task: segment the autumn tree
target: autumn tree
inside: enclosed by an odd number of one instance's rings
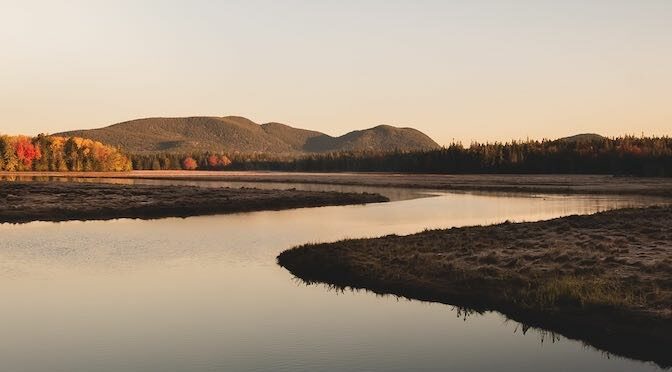
[[[197,163],[195,159],[191,157],[188,157],[183,160],[183,169],[188,170],[195,170],[197,167]]]
[[[6,170],[5,163],[5,156],[7,148],[11,145],[9,145],[8,137],[6,136],[0,136],[0,171],[2,170]]]
[[[220,164],[220,159],[217,155],[213,154],[210,154],[207,159],[208,167],[211,168],[217,168]]]
[[[71,137],[66,140],[64,144],[63,151],[65,162],[68,169],[72,171],[81,171],[82,169],[79,154],[79,147],[75,139]]]
[[[220,161],[221,166],[223,167],[227,167],[232,164],[232,162],[228,156],[224,155],[222,155]]]
[[[10,137],[4,136],[2,137],[3,147],[3,151],[2,155],[4,163],[4,171],[14,171],[18,170],[19,165],[19,161],[16,155],[14,143]]]
[[[37,171],[47,171],[51,169],[50,165],[52,164],[52,158],[54,154],[51,150],[52,137],[48,136],[44,134],[40,134],[32,140],[32,142],[36,149],[40,152],[40,156],[35,158],[33,162],[33,169]]]
[[[9,171],[27,171],[31,170],[44,171],[66,171],[71,170],[78,171],[82,170],[89,171],[127,171],[132,169],[131,160],[117,149],[103,144],[99,142],[75,137],[69,138],[57,137],[41,134],[36,137],[18,136],[0,136],[0,170]]]
[[[15,146],[16,156],[18,160],[18,170],[32,170],[33,161],[42,157],[41,150],[33,144],[30,138],[24,136],[20,136],[15,139]]]

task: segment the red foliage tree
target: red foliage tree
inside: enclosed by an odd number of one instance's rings
[[[207,160],[210,168],[216,168],[219,164],[220,166],[220,161],[219,157],[213,154],[214,155],[210,155]]]
[[[34,146],[30,139],[26,137],[18,137],[16,144],[16,153],[18,160],[22,162],[25,167],[28,167],[32,165],[33,160],[40,159],[42,155],[39,147]]]
[[[195,170],[197,167],[197,162],[192,157],[188,157],[183,160],[183,169],[188,170]]]

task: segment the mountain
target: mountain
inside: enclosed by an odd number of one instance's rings
[[[276,122],[259,125],[243,117],[229,116],[223,117],[146,118],[128,121],[97,129],[69,131],[55,134],[63,136],[76,136],[91,139],[119,147],[128,152],[135,153],[147,153],[164,152],[181,153],[210,151],[219,152],[260,152],[282,154],[372,150],[377,151],[434,149],[440,146],[421,131],[410,128],[400,128],[384,125],[364,130],[354,131],[339,137],[333,137],[320,132],[296,128]]]
[[[584,133],[558,139],[557,141],[562,142],[573,142],[580,143],[598,141],[602,141],[605,137],[602,136],[598,134],[590,133]]]
[[[272,122],[273,123],[262,124],[261,127],[266,133],[282,141],[290,146],[295,151],[301,152],[306,151],[305,148],[307,142],[313,139],[325,137],[326,135],[320,132],[309,130],[294,128],[284,124]]]

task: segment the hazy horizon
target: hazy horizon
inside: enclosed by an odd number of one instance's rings
[[[345,1],[329,4],[306,1],[155,2],[13,1],[0,0],[0,38],[4,51],[0,63],[0,133],[25,134],[94,128],[143,117],[202,116],[244,116],[260,124],[273,121],[335,135],[383,124],[419,129],[439,143],[554,138],[583,133],[617,136],[627,134],[670,135],[672,83],[672,2],[662,0],[562,2],[521,0],[512,2],[478,1],[466,3],[443,1]]]

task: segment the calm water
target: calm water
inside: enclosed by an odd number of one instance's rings
[[[555,340],[532,330],[523,335],[519,325],[494,312],[462,318],[451,306],[379,296],[364,292],[333,292],[322,286],[305,286],[275,264],[276,254],[297,244],[346,238],[412,233],[423,229],[489,223],[507,220],[535,220],[570,214],[657,203],[656,199],[591,196],[525,196],[439,193],[433,197],[418,198],[415,191],[389,190],[396,202],[362,206],[330,207],[150,221],[128,220],[0,225],[0,369],[4,371],[208,371],[243,370],[304,371],[371,370],[535,371],[539,370],[656,371],[656,366],[607,355],[566,339]]]

